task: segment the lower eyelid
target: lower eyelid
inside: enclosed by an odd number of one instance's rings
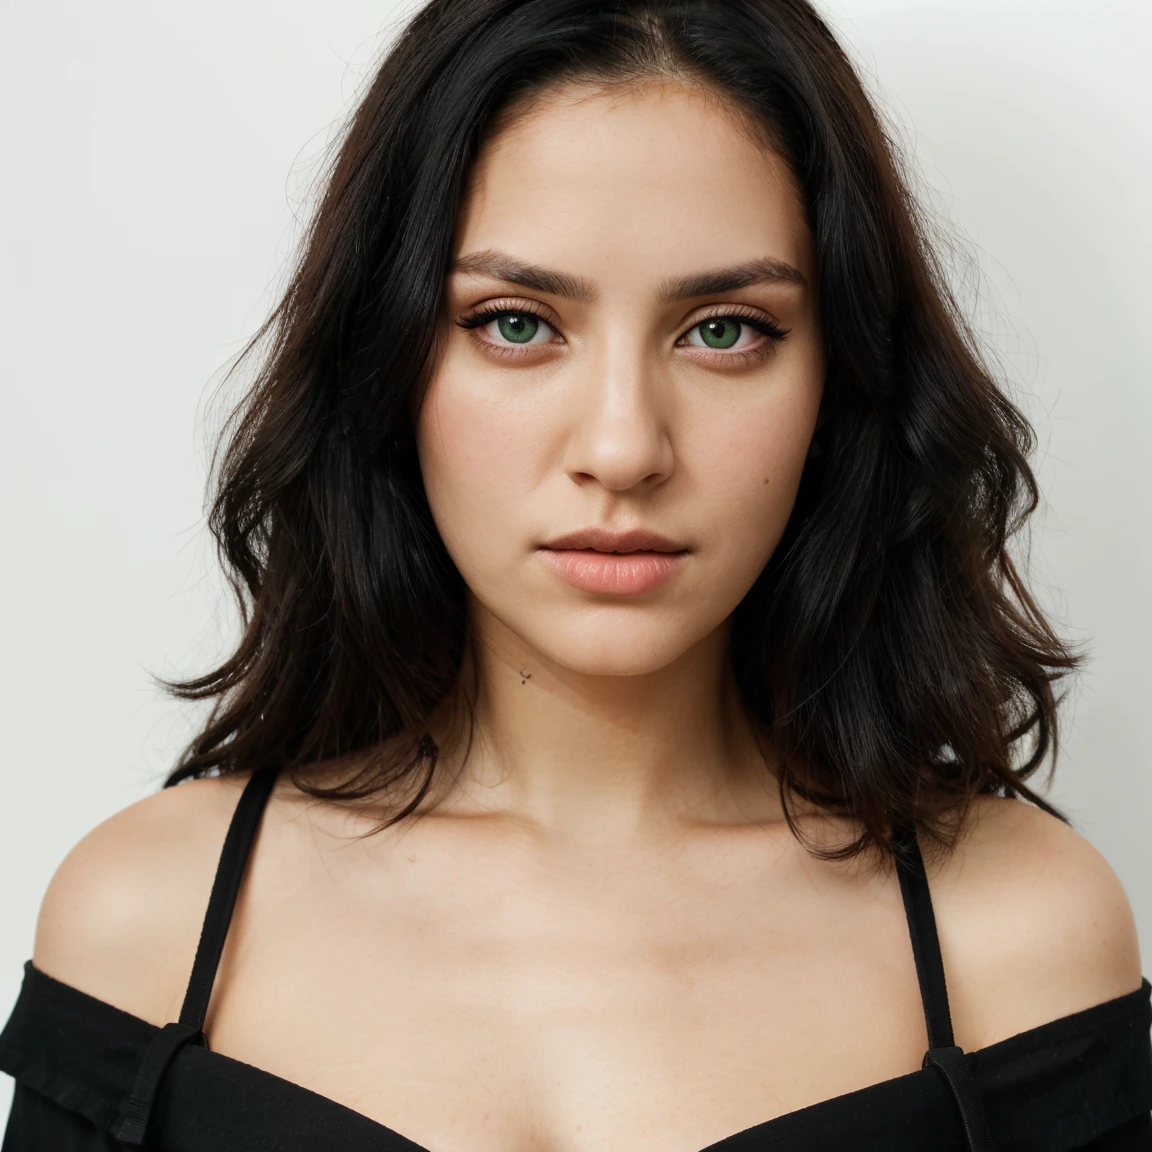
[[[688,349],[688,357],[719,366],[725,364],[731,365],[761,362],[768,358],[775,349],[775,342],[765,336],[760,343],[753,346],[732,351],[719,350],[695,345],[678,345],[679,348]]]
[[[475,342],[489,352],[503,358],[523,358],[531,355],[536,350],[557,346],[557,342],[551,341],[539,344],[523,344],[519,345],[498,343],[479,334],[480,329],[474,329],[469,334]]]
[[[765,345],[732,351],[694,348],[690,356],[695,359],[699,359],[717,363],[741,361],[764,358],[770,351],[769,347]]]

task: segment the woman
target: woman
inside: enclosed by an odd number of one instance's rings
[[[418,14],[383,64],[345,138],[291,287],[254,349],[262,368],[223,453],[212,523],[247,613],[240,647],[215,673],[176,688],[216,708],[164,791],[111,818],[76,847],[51,883],[22,993],[0,1045],[0,1066],[18,1079],[4,1150],[411,1150],[1090,1149],[1152,1149],[1149,994],[1124,893],[1101,859],[1027,785],[1056,741],[1055,682],[1077,664],[1031,600],[1005,543],[1035,502],[1028,426],[987,374],[946,291],[881,129],[846,59],[806,0],[435,0]]]

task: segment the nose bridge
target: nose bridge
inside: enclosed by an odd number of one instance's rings
[[[672,468],[672,448],[667,421],[667,404],[658,367],[636,324],[621,322],[606,326],[599,339],[591,341],[579,379],[574,381],[573,422],[566,460],[567,469],[572,476],[591,476],[611,490],[621,491],[641,485],[652,486],[667,478]]]

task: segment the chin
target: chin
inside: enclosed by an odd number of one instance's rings
[[[655,673],[674,663],[715,629],[717,623],[694,619],[669,619],[667,613],[635,613],[629,618],[618,612],[609,611],[570,620],[557,620],[554,616],[540,626],[526,629],[520,635],[546,659],[572,672],[586,676],[642,676]]]

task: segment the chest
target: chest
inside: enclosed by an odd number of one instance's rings
[[[924,1050],[922,1019],[900,897],[882,886],[811,882],[734,853],[703,853],[690,860],[610,859],[583,865],[500,858],[472,862],[417,852],[413,860],[396,857],[367,884],[336,876],[323,885],[302,871],[289,885],[283,872],[253,877],[234,925],[208,1025],[212,1047],[347,1105],[439,1152],[581,1152],[589,1148],[692,1152],[743,1128],[918,1067]]]

